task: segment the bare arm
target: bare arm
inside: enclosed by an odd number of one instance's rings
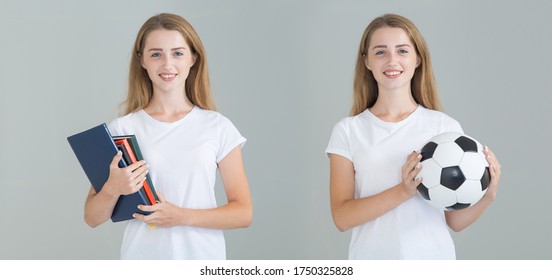
[[[493,152],[486,147],[485,152],[489,166],[491,181],[485,194],[479,202],[468,208],[460,210],[445,212],[446,221],[448,225],[453,231],[458,232],[466,228],[477,220],[494,200],[496,196],[501,173],[501,166]]]
[[[420,161],[419,153],[413,152],[408,156],[407,161],[402,170],[403,177],[403,181],[399,184],[390,188],[385,191],[372,196],[356,199],[354,197],[354,167],[352,162],[346,158],[335,154],[330,154],[330,191],[331,209],[334,222],[340,231],[345,231],[349,229],[375,219],[409,199],[416,193],[416,188],[422,180],[414,180],[420,169],[416,167]]]
[[[252,205],[248,183],[243,165],[241,147],[237,145],[219,164],[219,169],[226,193],[228,201],[228,203],[219,207],[210,209],[192,209],[179,207],[167,201],[161,196],[161,203],[151,206],[141,206],[141,210],[153,212],[151,215],[144,215],[136,214],[136,218],[141,220],[151,225],[168,227],[180,225],[191,226],[215,229],[229,229],[247,227],[252,223]]]
[[[142,160],[124,168],[119,168],[118,164],[123,155],[119,153],[113,159],[110,165],[110,176],[98,194],[91,186],[85,203],[84,220],[90,227],[95,227],[105,222],[110,218],[116,203],[120,195],[130,194],[136,192],[142,187],[147,171],[147,167]]]

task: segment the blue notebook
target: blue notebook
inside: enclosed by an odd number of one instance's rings
[[[99,192],[109,177],[109,167],[118,150],[105,123],[69,137],[66,137],[80,164],[89,180],[96,192]],[[129,195],[121,195],[118,200],[112,214],[111,219],[114,222],[118,222],[133,219],[132,213],[150,214],[142,211],[137,208],[138,205],[150,205],[145,194],[143,189],[137,192]],[[122,159],[119,165],[121,168],[127,165]]]

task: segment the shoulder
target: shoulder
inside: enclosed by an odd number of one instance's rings
[[[349,128],[355,127],[370,121],[370,119],[367,115],[367,110],[355,116],[350,116],[342,118],[335,126],[336,129],[338,127],[343,128]]]
[[[121,116],[112,120],[112,121],[108,123],[108,127],[112,134],[116,132],[118,133],[116,134],[121,134],[124,127],[128,127],[140,121],[140,111],[136,111],[123,116]]]
[[[212,122],[217,124],[226,123],[231,123],[230,120],[221,113],[216,111],[204,109],[201,108],[196,106],[194,110],[195,110],[196,117],[202,121],[207,122]]]
[[[355,116],[350,116],[342,118],[334,127],[334,131],[337,130],[342,130],[349,131],[349,130],[357,128],[361,126],[364,126],[370,123],[370,119],[368,115],[367,114],[367,110]]]
[[[455,119],[443,112],[434,110],[428,109],[424,107],[420,107],[421,111],[421,115],[423,119],[423,121],[440,128],[441,132],[452,131],[456,131],[461,132],[462,130],[460,123]]]
[[[195,123],[202,126],[204,129],[209,130],[218,131],[219,133],[223,133],[227,131],[232,131],[237,129],[231,120],[219,112],[210,110],[202,109],[196,106],[194,114]]]

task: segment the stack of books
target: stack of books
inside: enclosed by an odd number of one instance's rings
[[[144,159],[137,141],[136,135],[112,136],[105,123],[68,137],[66,137],[80,164],[89,180],[96,192],[99,192],[109,177],[109,168],[114,156],[121,150],[123,157],[118,166],[122,168]],[[118,222],[133,219],[133,214],[138,213],[147,215],[151,213],[142,211],[137,208],[138,205],[155,205],[159,200],[149,174],[147,174],[143,187],[137,192],[129,195],[121,195],[118,200],[112,214],[111,219],[114,222]]]

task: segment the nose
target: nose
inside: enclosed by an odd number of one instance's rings
[[[391,52],[388,56],[388,62],[387,62],[389,67],[394,67],[398,65],[398,54]]]
[[[163,62],[165,65],[170,63],[170,56],[164,55],[163,58]]]
[[[162,59],[163,63],[163,66],[168,67],[170,67],[172,64],[172,56],[171,58],[170,54],[166,54],[162,56],[164,57]]]

